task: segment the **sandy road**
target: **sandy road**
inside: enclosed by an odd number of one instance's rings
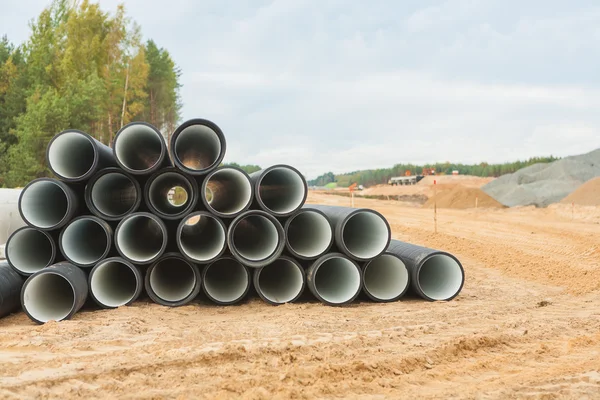
[[[217,307],[201,299],[197,304],[169,310],[143,301],[134,306],[111,311],[81,312],[72,321],[35,326],[21,314],[0,320],[0,398],[55,397],[191,398],[204,397],[231,398],[434,398],[600,398],[600,208],[577,213],[574,219],[562,209],[548,209],[440,211],[437,236],[433,234],[432,210],[404,206],[396,202],[357,199],[355,205],[376,208],[389,218],[395,238],[452,251],[464,262],[468,280],[461,295],[450,303],[428,303],[412,300],[383,305],[362,303],[340,308],[326,307],[313,302],[273,307],[254,299],[235,307]],[[348,204],[349,198],[313,194],[309,200],[329,204]]]

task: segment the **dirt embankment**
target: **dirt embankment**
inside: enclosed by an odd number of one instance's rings
[[[502,204],[497,201],[478,188],[470,188],[458,185],[453,187],[440,190],[437,194],[437,196],[431,196],[423,206],[427,208],[433,208],[436,203],[438,208],[460,209],[465,209],[478,207],[485,208],[505,208]]]
[[[588,206],[600,206],[600,177],[589,180],[560,202],[563,204],[573,204]]]

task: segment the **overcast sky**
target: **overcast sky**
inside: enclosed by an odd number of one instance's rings
[[[593,0],[491,0],[487,1],[363,0],[126,0],[127,13],[141,25],[144,36],[167,48],[182,71],[183,118],[204,117],[220,125],[228,140],[226,161],[259,164],[291,163],[311,178],[330,170],[337,173],[365,168],[386,167],[402,162],[499,162],[550,154],[562,156],[587,152],[600,147],[600,2]],[[1,0],[0,33],[6,33],[13,42],[23,42],[29,34],[28,24],[49,2],[45,0]],[[117,0],[100,0],[104,9],[114,11]]]

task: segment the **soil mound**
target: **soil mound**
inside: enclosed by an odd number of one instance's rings
[[[437,208],[463,209],[474,208],[477,206],[483,208],[503,208],[503,205],[478,188],[471,188],[458,185],[451,189],[443,190],[437,193],[437,197],[431,197],[424,205],[424,207],[433,208],[436,201],[437,201]]]
[[[573,204],[588,206],[600,206],[600,177],[589,180],[560,202],[562,203],[567,204],[575,203]]]

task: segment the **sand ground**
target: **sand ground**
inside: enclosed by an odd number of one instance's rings
[[[261,399],[284,398],[475,398],[479,399],[512,398],[600,398],[600,207],[570,209],[559,206],[547,209],[443,210],[438,216],[438,234],[434,234],[433,211],[390,201],[356,199],[356,205],[377,208],[389,219],[395,238],[454,252],[463,262],[468,277],[462,294],[450,303],[434,303],[410,300],[389,304],[358,303],[351,306],[332,308],[314,302],[273,307],[253,299],[239,306],[225,307],[210,305],[201,299],[194,305],[171,309],[144,302],[111,311],[89,311],[78,313],[72,321],[35,326],[22,313],[0,320],[0,398],[66,398],[78,396],[89,398],[238,398]],[[348,205],[349,198],[311,194],[311,202]]]

